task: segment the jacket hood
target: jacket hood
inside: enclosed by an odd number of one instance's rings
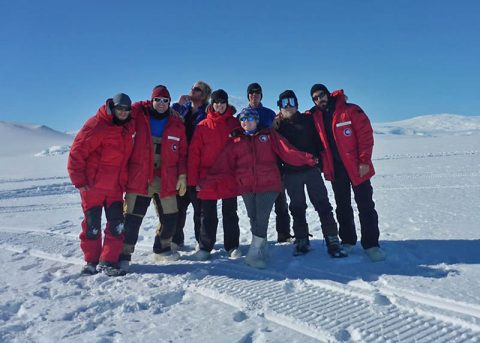
[[[217,120],[221,118],[225,118],[225,119],[229,117],[233,117],[236,112],[236,110],[234,106],[230,105],[228,105],[226,111],[222,114],[215,112],[212,105],[209,105],[207,109],[207,118],[215,120]]]

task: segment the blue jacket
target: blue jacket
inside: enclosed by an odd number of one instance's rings
[[[206,113],[206,109],[208,105],[208,102],[199,107],[196,114],[192,114],[191,111],[192,101],[187,101],[183,106],[178,103],[173,103],[172,108],[180,114],[184,121],[185,129],[186,129],[187,141],[190,142],[192,138],[194,130],[198,123],[207,117]]]
[[[261,130],[266,128],[270,128],[272,127],[272,123],[275,117],[276,117],[276,113],[272,110],[268,108],[264,107],[260,102],[260,106],[256,108],[253,108],[259,113],[260,118],[258,126],[258,130]],[[253,109],[250,105],[248,107]]]

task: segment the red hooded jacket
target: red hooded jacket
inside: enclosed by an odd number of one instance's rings
[[[275,192],[280,192],[282,188],[281,174],[278,165],[278,157],[286,163],[296,166],[308,165],[313,166],[316,162],[311,154],[297,150],[282,136],[272,129],[268,128],[262,130],[251,136],[239,130],[239,134],[232,138],[210,170],[204,183],[200,184],[202,190],[206,188],[216,190],[220,198],[226,198],[225,192],[236,189],[236,195],[248,193]]]
[[[112,192],[124,192],[128,177],[127,164],[133,148],[135,133],[134,124],[132,120],[122,125],[116,125],[113,121],[113,114],[110,109],[112,100],[108,99],[105,105],[101,106],[97,112],[97,114],[89,119],[75,137],[69,156],[67,168],[72,182],[76,188],[87,186],[92,189],[95,189]]]
[[[235,108],[231,106],[227,107],[226,111],[222,114],[215,112],[210,105],[207,109],[207,118],[201,121],[196,127],[189,147],[188,158],[188,174],[187,181],[190,186],[201,186],[202,181],[206,178],[208,170],[210,169],[229,140],[229,134],[240,127],[239,121],[233,116],[235,112]],[[220,199],[215,191],[206,189],[204,190],[201,189],[198,194],[199,199]]]
[[[155,176],[159,176],[161,180],[160,193],[160,198],[176,195],[176,185],[179,175],[186,174],[187,143],[184,124],[180,118],[170,115],[162,136],[161,153],[161,162],[160,167],[155,174],[154,163],[153,141],[151,134],[149,111],[151,107],[151,101],[136,102],[132,106],[132,114],[136,127],[135,144],[129,164],[129,178],[127,186],[127,192],[131,193],[148,194],[148,186],[153,180]]]
[[[356,186],[371,178],[375,173],[372,161],[372,154],[374,142],[372,126],[367,116],[360,107],[354,104],[346,103],[343,90],[337,90],[330,95],[336,99],[336,105],[333,116],[332,125],[333,134],[339,154],[351,181],[353,186]],[[323,166],[323,171],[326,179],[332,181],[334,178],[334,166],[333,157],[324,125],[323,116],[322,112],[315,106],[310,112],[314,117],[314,121],[325,149],[321,154]],[[359,164],[365,164],[369,165],[369,172],[361,178],[359,174]]]

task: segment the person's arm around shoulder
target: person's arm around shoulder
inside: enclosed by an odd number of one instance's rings
[[[294,166],[301,166],[306,165],[313,166],[319,163],[318,159],[315,159],[312,154],[298,150],[289,143],[281,134],[277,133],[274,129],[270,129],[270,135],[272,142],[272,148],[277,155],[282,160],[288,164]]]

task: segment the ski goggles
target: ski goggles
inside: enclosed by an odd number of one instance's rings
[[[170,102],[170,99],[168,98],[164,98],[156,97],[152,99],[156,102],[160,102],[165,104]]]
[[[118,106],[114,106],[114,109],[118,110],[116,111],[121,111],[126,112],[131,111],[131,107],[126,105],[116,105]]]
[[[254,116],[244,116],[239,119],[241,122],[250,121],[248,122],[257,121],[258,119],[258,117]]]
[[[297,107],[297,103],[295,98],[291,97],[287,98],[284,98],[279,101],[279,106],[282,108],[287,108],[287,106],[293,107]]]
[[[321,92],[317,95],[316,96],[312,96],[312,100],[314,101],[318,101],[319,100],[325,96],[327,95],[327,93],[323,91],[319,91]]]

